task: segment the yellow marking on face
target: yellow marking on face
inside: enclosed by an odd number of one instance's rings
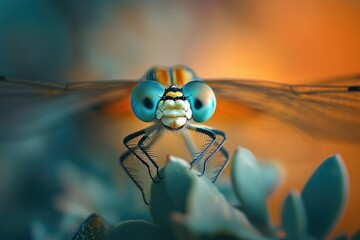
[[[181,97],[183,96],[183,93],[179,91],[173,92],[169,91],[171,92],[167,92],[165,96],[172,97],[172,98]]]

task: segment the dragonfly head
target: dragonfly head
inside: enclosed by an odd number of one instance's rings
[[[144,122],[150,122],[156,119],[160,120],[165,127],[171,130],[176,130],[181,129],[191,118],[196,122],[203,122],[208,120],[214,112],[216,107],[216,99],[213,90],[205,82],[198,80],[194,80],[189,82],[180,88],[176,86],[172,85],[167,88],[163,85],[156,81],[146,80],[140,83],[134,90],[131,100],[132,109],[137,117]]]
[[[182,89],[175,86],[170,86],[166,90],[158,104],[156,112],[156,118],[160,120],[165,127],[171,130],[177,130],[182,128],[192,117],[192,112],[189,101],[187,99],[184,95]]]

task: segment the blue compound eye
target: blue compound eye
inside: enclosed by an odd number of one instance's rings
[[[193,119],[197,122],[203,122],[208,120],[213,114],[215,110],[216,106],[216,98],[214,93],[212,89],[205,83],[201,81],[191,81],[185,85],[182,89],[184,94],[187,98],[190,103],[193,115]]]
[[[145,122],[149,122],[154,120],[156,111],[157,105],[165,91],[165,87],[156,81],[152,81],[148,80],[149,81],[143,81],[137,85],[132,94],[131,101],[132,110],[139,119]]]

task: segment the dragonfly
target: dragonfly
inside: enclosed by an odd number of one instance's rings
[[[0,103],[0,111],[5,114],[0,117],[0,129],[2,133],[0,137],[21,136],[26,132],[30,133],[46,127],[61,118],[98,104],[103,105],[126,98],[131,94],[131,107],[139,121],[152,123],[149,127],[129,134],[123,141],[127,151],[120,156],[120,164],[141,192],[145,203],[149,204],[149,182],[158,183],[162,177],[159,173],[159,165],[151,148],[165,131],[183,135],[193,159],[190,163],[190,169],[196,168],[200,176],[206,175],[215,183],[229,163],[229,153],[224,147],[227,136],[225,132],[202,124],[211,118],[216,109],[216,99],[220,97],[248,107],[256,111],[276,118],[314,136],[339,139],[347,141],[360,142],[360,75],[354,75],[324,80],[314,84],[299,84],[293,85],[268,81],[240,79],[201,79],[188,66],[175,66],[173,67],[156,67],[149,70],[140,81],[123,80],[76,82],[65,84],[4,77],[0,77],[0,98],[7,100]],[[195,147],[189,132],[201,135],[204,142],[199,149]],[[26,119],[28,123],[21,126],[11,127],[10,123],[20,118]],[[43,117],[44,109],[56,109],[49,115]],[[8,104],[9,98],[13,104]]]

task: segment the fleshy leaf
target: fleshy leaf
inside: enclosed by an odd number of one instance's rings
[[[297,192],[292,191],[287,197],[284,203],[282,211],[282,226],[285,230],[287,239],[295,239],[293,240],[300,239],[298,240],[304,239],[307,234],[307,225],[305,209],[301,198]]]
[[[118,240],[122,239],[131,240],[145,239],[149,240],[170,239],[174,238],[169,227],[158,225],[141,220],[131,220],[129,221],[125,221],[110,229],[105,239],[108,240]]]
[[[234,190],[230,182],[228,181],[220,181],[216,183],[216,185],[218,189],[221,193],[232,206],[236,206],[239,207],[240,205],[240,203],[236,195],[235,194]]]
[[[190,187],[191,182],[192,174],[189,169],[190,165],[186,162],[184,160],[173,157],[169,157],[169,161],[164,168],[160,169],[160,174],[162,178],[159,183],[153,183],[151,188],[150,211],[152,219],[154,223],[159,224],[165,225],[170,224],[170,214],[175,211],[185,213],[186,205],[186,201]]]
[[[194,175],[193,174],[192,179],[191,189],[189,194],[186,214],[177,213],[173,215],[173,219],[176,225],[177,234],[185,239],[190,239],[202,237],[206,239],[215,239],[215,235],[219,239],[264,239],[249,222],[244,214],[227,203],[227,202],[223,196],[211,182],[206,178],[200,178]]]
[[[260,166],[262,173],[263,178],[266,191],[266,195],[268,196],[272,194],[280,182],[281,180],[281,172],[278,166],[278,165],[275,164],[270,162],[264,162],[266,163],[261,163]]]
[[[272,234],[272,231],[270,225],[270,219],[266,201],[267,193],[264,184],[262,173],[254,155],[247,149],[239,147],[235,152],[233,158],[233,163],[231,173],[232,181],[235,193],[240,200],[241,208],[252,223],[262,232],[267,235]]]
[[[344,165],[340,155],[337,154],[330,157],[323,162],[313,174],[306,184],[302,192],[301,197],[302,197],[306,212],[308,224],[308,231],[311,236],[321,239],[325,239],[338,220],[344,208],[348,195],[348,176]]]

